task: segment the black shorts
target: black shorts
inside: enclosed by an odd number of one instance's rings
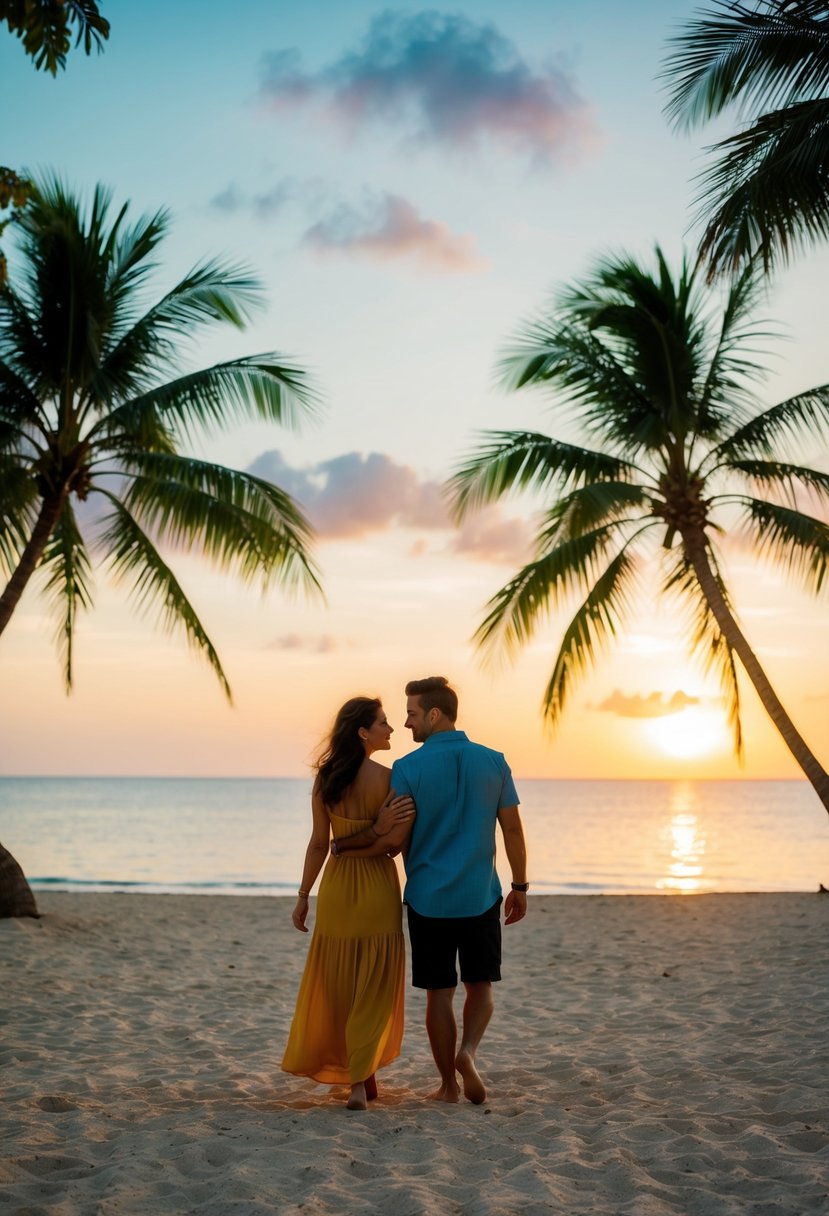
[[[459,959],[461,980],[466,983],[493,982],[501,980],[501,930],[499,898],[491,908],[477,916],[453,918],[438,918],[422,916],[407,904],[412,970],[412,985],[419,988],[432,989],[457,987],[456,957]]]

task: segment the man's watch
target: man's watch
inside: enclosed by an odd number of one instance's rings
[[[336,838],[332,838],[330,848],[331,855],[335,857],[339,856],[339,846],[338,842]]]
[[[519,883],[511,882],[511,890],[522,893],[527,893],[529,889],[529,883]]]

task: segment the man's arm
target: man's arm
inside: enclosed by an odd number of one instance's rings
[[[392,850],[397,851],[407,842],[415,814],[414,802],[408,794],[398,795],[391,788],[372,826],[332,842],[332,852],[337,856],[356,855],[364,857],[381,855]]]
[[[523,885],[527,883],[527,857],[525,840],[522,823],[517,805],[501,808],[498,812],[498,821],[502,830],[506,855],[511,869],[512,882]],[[507,895],[504,906],[505,914],[505,925],[513,924],[523,919],[527,911],[527,897],[526,892],[511,890]]]

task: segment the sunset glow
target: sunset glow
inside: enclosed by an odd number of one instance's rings
[[[679,759],[695,759],[729,748],[729,736],[724,716],[721,711],[697,706],[692,706],[679,712],[650,720],[646,723],[645,730],[650,741],[666,755]]]
[[[495,387],[494,364],[511,334],[557,287],[580,280],[601,250],[646,255],[657,241],[676,263],[695,241],[693,201],[701,144],[670,129],[659,71],[670,34],[689,14],[688,0],[544,6],[533,0],[481,0],[458,11],[323,1],[309,6],[256,0],[200,8],[150,1],[112,7],[112,36],[101,56],[75,51],[55,80],[37,72],[8,31],[0,41],[0,76],[16,117],[6,124],[3,162],[18,169],[53,171],[86,197],[103,181],[131,218],[168,207],[173,220],[171,239],[159,248],[149,304],[198,261],[214,257],[249,267],[262,282],[264,305],[245,330],[182,348],[182,369],[274,350],[311,372],[321,400],[320,417],[300,431],[254,422],[193,439],[195,455],[271,479],[295,498],[315,528],[314,556],[326,598],[304,599],[221,577],[195,552],[165,554],[221,659],[233,692],[232,708],[205,663],[139,612],[106,569],[94,563],[94,609],[78,609],[73,694],[66,697],[54,640],[61,627],[40,579],[33,578],[0,641],[0,774],[304,776],[339,703],[358,692],[382,696],[394,730],[391,761],[413,746],[403,724],[406,680],[442,672],[459,688],[462,729],[506,754],[516,777],[683,778],[801,777],[747,680],[741,688],[746,764],[735,759],[716,681],[688,656],[688,633],[655,587],[571,691],[561,723],[544,722],[542,698],[576,603],[556,605],[515,660],[486,664],[472,642],[490,601],[525,561],[539,502],[515,496],[454,525],[442,487],[481,431],[517,428],[588,442],[541,392],[506,395]],[[822,603],[757,563],[737,534],[723,535],[724,576],[749,642],[798,728],[826,763],[829,614]],[[763,391],[770,403],[829,380],[825,333],[829,248],[825,242],[775,277],[759,310],[787,334]],[[14,277],[13,227],[1,239]],[[827,453],[805,451],[805,461],[824,468]],[[692,825],[677,818],[677,851]]]

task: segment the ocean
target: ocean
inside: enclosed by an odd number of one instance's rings
[[[16,856],[34,889],[163,893],[289,895],[297,889],[310,828],[309,779],[70,778],[0,777],[0,841]],[[532,892],[554,894],[697,893],[719,891],[811,891],[829,883],[829,818],[808,783],[797,781],[637,781],[517,780],[529,850]],[[508,880],[500,848],[497,869]]]

